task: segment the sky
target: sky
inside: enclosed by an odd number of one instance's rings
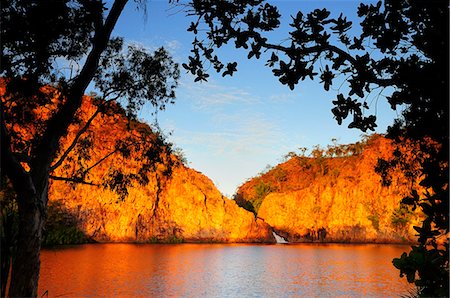
[[[238,61],[238,70],[233,76],[224,78],[211,71],[208,82],[194,82],[194,77],[181,68],[181,77],[176,92],[177,96],[176,103],[157,115],[158,124],[168,136],[169,140],[182,150],[188,162],[188,166],[207,175],[224,195],[231,197],[239,186],[265,169],[269,165],[274,166],[282,161],[283,156],[292,151],[297,152],[300,147],[311,148],[316,145],[327,146],[334,137],[340,145],[359,141],[363,133],[358,130],[347,128],[348,122],[338,125],[331,112],[332,102],[337,94],[337,88],[326,93],[318,80],[301,82],[293,91],[279,82],[273,75],[270,68],[264,66],[266,59],[256,60],[248,60],[246,51],[230,47],[219,51],[222,61]],[[193,19],[186,17],[179,7],[170,6],[167,1],[149,1],[146,17],[133,2],[129,3],[121,16],[112,35],[124,37],[126,42],[138,44],[151,50],[164,46],[171,54],[176,62],[183,63],[187,61],[194,36],[186,30]],[[270,1],[278,7],[282,16],[280,29],[270,35],[281,42],[286,38],[290,16],[301,10],[306,13],[316,8],[327,8],[336,16],[342,13],[357,24],[356,9],[359,1],[288,1]],[[374,94],[369,97],[370,107],[378,119],[376,132],[384,133],[398,113],[391,110],[385,99]],[[152,107],[144,107],[139,115],[140,119],[150,123],[154,122]]]

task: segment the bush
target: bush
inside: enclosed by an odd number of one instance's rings
[[[377,231],[379,231],[379,224],[380,224],[379,222],[380,220],[378,215],[376,214],[372,215],[370,215],[366,218],[371,221],[372,225],[375,229]]]
[[[87,242],[87,238],[84,233],[80,231],[77,227],[71,226],[57,226],[46,232],[43,239],[43,246],[63,245],[68,244],[81,244]]]
[[[48,205],[48,214],[43,235],[43,240],[42,245],[45,246],[61,245],[74,244],[80,244],[88,242],[88,238],[77,226],[77,222],[76,217],[67,210],[60,202],[55,202]]]
[[[264,199],[268,194],[272,192],[272,188],[270,184],[266,184],[264,181],[260,180],[255,186],[254,189],[255,193],[255,197],[252,201],[255,214],[257,213]]]
[[[397,230],[401,230],[405,228],[411,220],[414,214],[406,205],[402,204],[400,204],[398,208],[394,210],[393,214],[391,216],[391,223],[393,227]]]

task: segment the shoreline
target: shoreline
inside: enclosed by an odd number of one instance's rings
[[[110,245],[108,244],[117,245],[123,244],[132,245],[193,245],[231,245],[229,246],[238,245],[249,245],[259,246],[274,245],[283,246],[281,245],[289,246],[302,245],[321,246],[334,245],[351,246],[374,245],[379,245],[383,246],[387,245],[404,246],[410,246],[418,243],[404,242],[401,243],[397,242],[296,242],[280,243],[258,242],[227,242],[187,241],[178,243],[162,242],[141,242],[119,241],[117,242],[91,242],[68,244],[62,244],[46,246],[40,247],[43,249],[54,249],[68,247],[75,247],[87,245]]]

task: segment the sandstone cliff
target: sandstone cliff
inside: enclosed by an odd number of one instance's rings
[[[407,195],[412,181],[404,176],[400,170],[394,171],[391,186],[382,186],[380,175],[374,171],[378,158],[388,158],[393,152],[393,146],[390,141],[379,135],[374,135],[364,142],[343,146],[330,146],[327,151],[317,148],[313,152],[314,157],[308,157],[291,154],[290,159],[258,177],[252,179],[241,186],[236,196],[236,202],[250,210],[257,212],[257,216],[272,226],[275,231],[292,242],[316,241],[335,242],[398,242],[413,241],[416,233],[412,227],[418,224],[421,215],[400,204],[401,199]],[[405,149],[405,158],[408,153]]]
[[[109,184],[108,179],[121,179],[126,182],[129,178],[142,174],[137,170],[141,167],[139,154],[144,154],[146,148],[142,148],[122,154],[113,154],[101,163],[97,162],[117,149],[117,138],[124,140],[153,134],[149,126],[136,122],[129,123],[118,111],[114,113],[106,113],[96,118],[80,140],[81,145],[71,152],[64,165],[56,170],[52,175],[67,177],[79,175],[83,170],[94,167],[89,173],[83,176],[85,180],[100,184],[95,186],[53,180],[50,187],[49,200],[50,211],[48,221],[47,237],[53,237],[48,243],[66,242],[64,238],[65,228],[57,236],[52,229],[59,218],[63,226],[76,225],[79,231],[91,240],[103,242],[167,242],[171,243],[184,242],[275,242],[271,228],[260,219],[255,219],[253,214],[237,206],[235,202],[222,196],[211,181],[200,173],[188,168],[181,163],[178,157],[163,148],[157,148],[162,144],[152,143],[160,161],[143,177],[138,177],[149,182],[145,185],[130,181],[125,190]],[[68,136],[63,140],[61,153],[66,149],[82,126],[96,110],[92,100],[86,97],[79,117],[79,124],[71,126]],[[170,160],[172,166],[169,172],[167,164]],[[124,173],[115,176],[110,173]],[[132,130],[125,129],[131,125]]]
[[[94,189],[90,186],[77,186],[75,190],[71,189],[69,185],[53,185],[51,189],[50,204],[58,203],[75,218],[79,229],[85,233],[91,239],[102,242],[125,242],[129,241],[148,242],[273,242],[274,240],[269,226],[259,219],[255,220],[253,214],[237,206],[235,202],[222,196],[210,180],[200,173],[184,167],[180,167],[174,170],[173,175],[159,195],[159,200],[156,206],[156,189],[151,186],[136,186],[131,188],[127,197],[123,200],[119,200],[116,194],[110,190]]]

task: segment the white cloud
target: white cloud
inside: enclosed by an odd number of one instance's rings
[[[281,104],[291,103],[295,101],[293,100],[298,100],[299,95],[295,92],[290,92],[292,93],[283,93],[269,96],[268,98],[272,103]]]
[[[193,130],[180,127],[174,127],[174,122],[167,124],[173,129],[176,143],[202,146],[206,147],[215,155],[229,155],[238,154],[242,155],[266,151],[276,145],[279,139],[284,137],[284,134],[280,128],[263,114],[258,112],[251,112],[248,110],[240,110],[233,113],[210,113],[206,123],[201,124],[200,130]]]
[[[167,40],[163,38],[160,38],[156,39],[135,41],[137,40],[125,40],[125,46],[131,45],[135,45],[139,47],[143,48],[149,52],[153,52],[160,48],[162,46],[172,55],[174,60],[178,62],[179,62],[180,58],[177,53],[182,49],[182,45],[179,41],[174,39],[172,40]]]
[[[164,46],[169,52],[174,53],[178,51],[182,46],[180,42],[177,40],[169,40],[171,41],[166,41]]]
[[[226,106],[235,105],[250,105],[259,103],[260,99],[251,94],[247,91],[239,88],[226,86],[217,84],[212,80],[200,83],[194,82],[191,76],[183,76],[183,79],[180,83],[179,94],[180,97],[185,97],[194,103],[193,108],[210,112],[210,111],[214,110],[217,112]]]

